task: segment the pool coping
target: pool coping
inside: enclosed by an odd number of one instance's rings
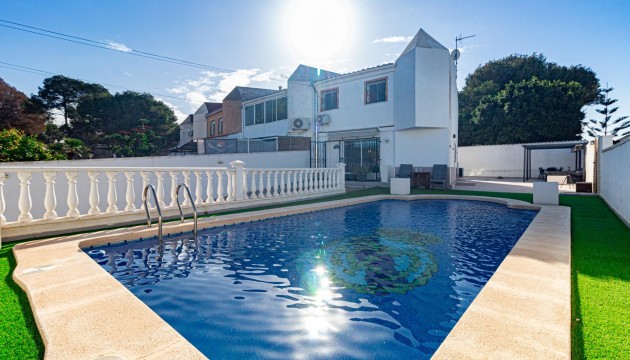
[[[408,200],[435,199],[452,199],[485,201],[503,204],[511,208],[539,210],[539,213],[461,318],[434,355],[435,359],[505,357],[570,359],[570,207],[535,205],[517,200],[477,196],[443,195],[414,195],[408,196],[376,195],[364,197],[232,214],[200,219],[199,228],[222,226],[389,199]],[[18,244],[13,249],[17,264],[12,276],[27,294],[45,347],[45,359],[66,359],[71,358],[94,359],[108,356],[112,359],[157,359],[161,358],[206,359],[204,355],[87,255],[82,249],[91,246],[156,236],[157,228],[135,227],[53,238]],[[164,226],[164,235],[192,231],[192,221],[184,223],[169,223]]]

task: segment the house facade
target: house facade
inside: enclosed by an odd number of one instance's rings
[[[193,114],[189,114],[183,122],[179,124],[180,131],[180,135],[179,140],[177,147],[180,147],[192,141],[193,139]]]
[[[224,124],[223,111],[222,107],[212,112],[207,114],[206,113],[207,134],[208,134],[207,138],[214,138],[224,136],[225,128]]]

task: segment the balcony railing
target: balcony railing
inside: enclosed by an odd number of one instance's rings
[[[193,191],[193,200],[200,213],[205,212],[251,206],[256,203],[283,202],[345,191],[344,175],[344,165],[340,164],[334,168],[303,168],[253,169],[245,168],[243,161],[230,162],[231,168],[99,168],[77,167],[0,167],[0,238],[11,239],[25,238],[37,234],[72,232],[101,225],[110,226],[136,222],[143,218],[142,189],[149,184],[155,186],[158,201],[165,212],[165,217],[174,217],[177,213],[177,184],[184,183]],[[184,209],[191,206],[189,198],[183,197],[182,205]]]

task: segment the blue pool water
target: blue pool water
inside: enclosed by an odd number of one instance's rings
[[[196,240],[189,234],[166,237],[162,248],[152,239],[86,249],[89,255],[207,356],[212,359],[429,359],[536,215],[536,211],[514,210],[498,204],[470,201],[438,200],[398,201],[391,200],[327,210],[202,231]]]

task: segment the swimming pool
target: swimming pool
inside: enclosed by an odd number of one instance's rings
[[[503,205],[482,202],[445,200],[396,201],[388,200],[202,231],[196,240],[187,235],[167,237],[161,249],[154,239],[86,249],[87,253],[209,358],[427,358],[434,352],[535,216],[537,212],[509,209]]]

